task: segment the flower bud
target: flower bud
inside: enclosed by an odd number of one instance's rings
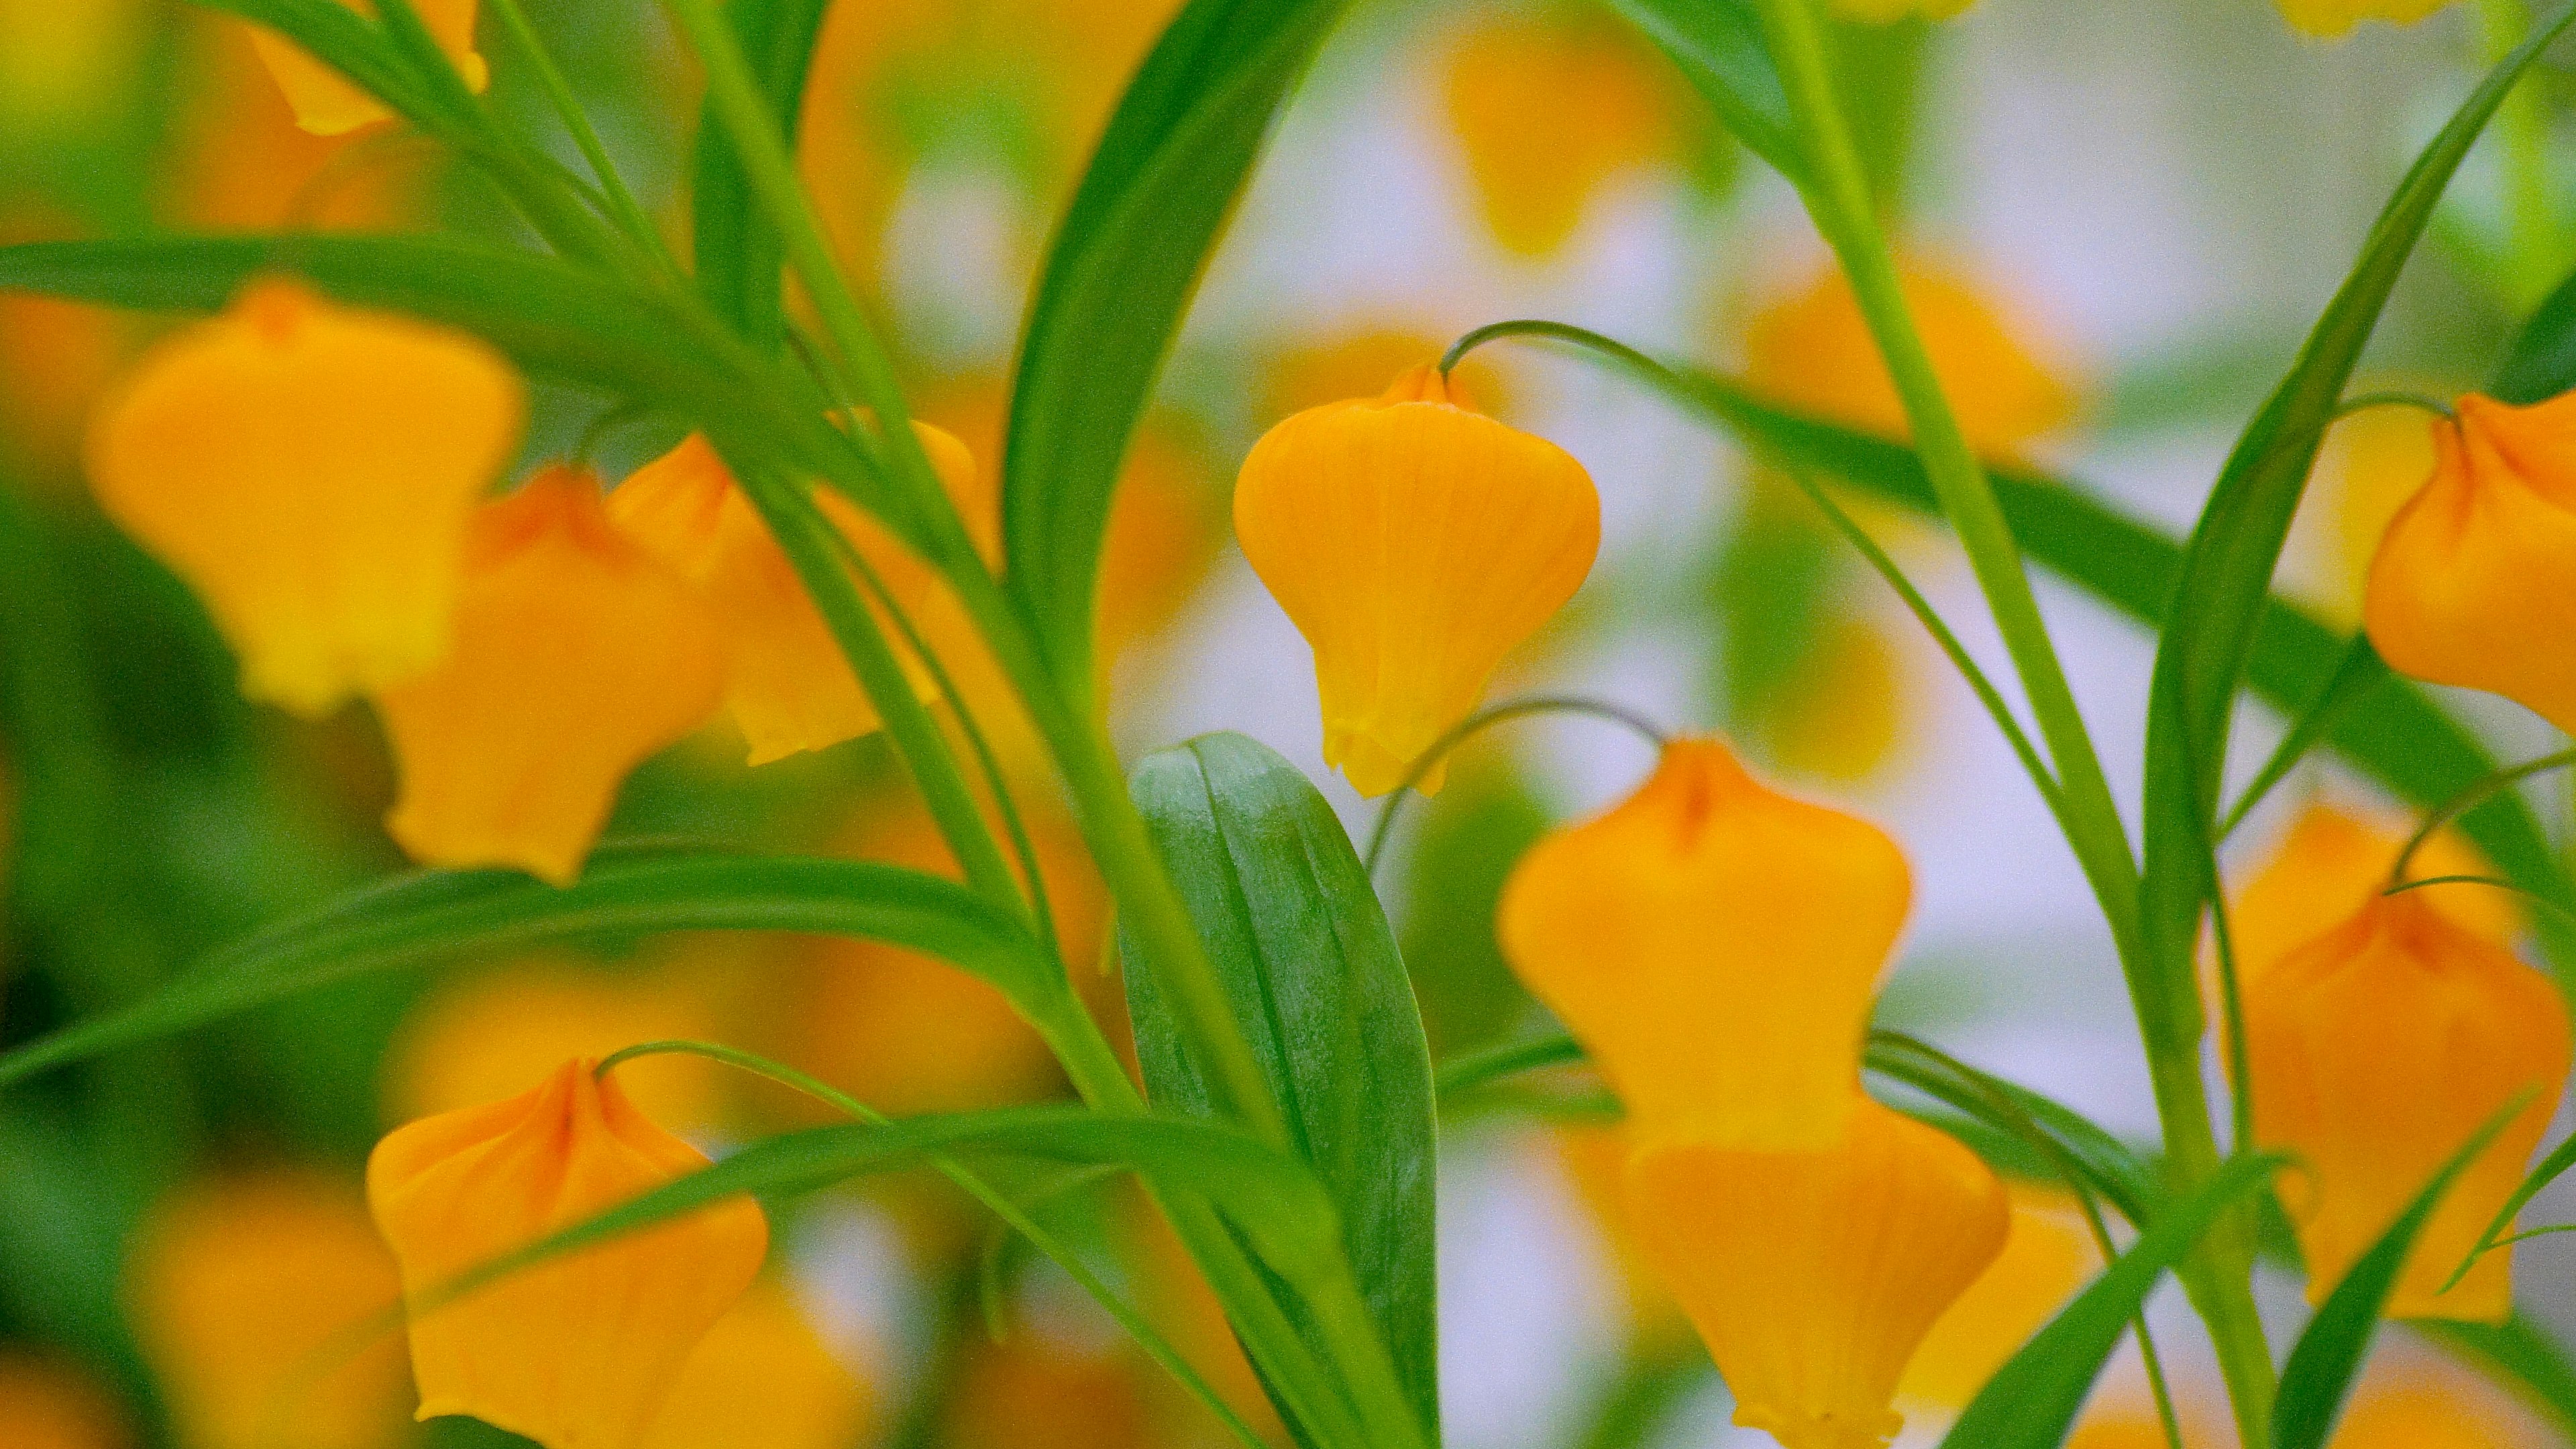
[[[2372,563],[2363,610],[2369,638],[2393,669],[2420,679],[2497,693],[2521,703],[2563,730],[2576,730],[2576,622],[2576,394],[2518,408],[2472,394],[2457,400],[2457,421],[2435,420],[2436,460],[2431,478],[2393,520]]]
[[[481,510],[474,520],[452,654],[435,672],[381,694],[378,701],[399,767],[402,787],[387,828],[416,860],[442,866],[509,865],[561,885],[574,880],[630,769],[702,723],[719,703],[724,661],[715,625],[696,594],[608,523],[596,478],[584,471],[555,467]]]
[[[1876,1449],[1903,1425],[1892,1404],[1902,1370],[1934,1323],[2003,1250],[2009,1216],[2005,1192],[1986,1164],[1952,1138],[1858,1095],[1855,1104],[1844,1140],[1819,1152],[1755,1152],[1673,1139],[1639,1149],[1627,1172],[1631,1219],[1706,1344],[1736,1401],[1735,1423],[1768,1431],[1788,1449]]]
[[[2440,886],[2368,899],[2352,917],[2256,976],[2243,993],[2257,1144],[2297,1155],[2305,1168],[2284,1174],[2279,1188],[2307,1262],[2310,1300],[2321,1301],[2442,1167],[2488,1120],[2526,1090],[2536,1095],[2458,1178],[2419,1235],[2390,1300],[2388,1316],[2501,1320],[2511,1305],[2509,1249],[2485,1253],[2451,1292],[2439,1291],[2514,1189],[2554,1110],[2571,1059],[2567,1011],[2553,985],[2494,940],[2453,922],[2426,897]]]
[[[1872,824],[1777,794],[1751,778],[1720,741],[1684,738],[1669,746],[1655,774],[1631,798],[1596,820],[1548,835],[1529,851],[1506,884],[1496,921],[1503,953],[1533,993],[1563,1019],[1622,1098],[1641,1143],[1680,1136],[1747,1151],[1824,1149],[1843,1132],[1854,1106],[1859,1053],[1875,984],[1888,962],[1911,896],[1908,868],[1896,845]]]
[[[1599,543],[1599,501],[1585,469],[1562,449],[1473,412],[1433,367],[1403,374],[1381,398],[1330,404],[1293,415],[1270,430],[1245,458],[1234,500],[1235,527],[1246,558],[1315,652],[1324,728],[1324,756],[1364,795],[1383,795],[1400,785],[1413,762],[1472,711],[1502,656],[1533,633],[1572,595],[1590,568]],[[1444,774],[1435,766],[1419,786],[1436,792]]]
[[[257,25],[250,27],[254,46],[294,111],[300,128],[315,135],[339,135],[391,119],[394,114],[378,100],[287,37]],[[488,86],[488,67],[473,45],[478,0],[412,0],[415,11],[470,90],[480,95]],[[376,7],[368,0],[339,0],[344,6],[372,17]]]
[[[92,421],[88,466],[100,507],[193,588],[241,659],[243,693],[312,717],[351,695],[403,682],[435,666],[448,648],[459,560],[475,500],[507,464],[525,413],[523,387],[501,358],[473,338],[391,315],[340,308],[287,280],[252,282],[222,315],[164,340]]]
[[[585,1058],[564,1064],[540,1087],[514,1099],[418,1120],[384,1137],[368,1162],[368,1191],[376,1221],[399,1262],[405,1294],[412,1300],[411,1349],[422,1419],[465,1413],[554,1449],[627,1449],[642,1437],[692,1350],[751,1284],[767,1250],[767,1224],[758,1205],[740,1197],[510,1273],[448,1302],[421,1303],[464,1275],[708,1164],[706,1158],[641,1115]]]

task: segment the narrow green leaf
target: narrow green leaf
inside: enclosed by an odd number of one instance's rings
[[[2279,744],[2220,824],[2218,835],[2223,839],[2309,752],[2322,743],[2347,716],[2375,695],[2379,688],[2395,677],[2365,634],[2355,634],[2320,694],[2295,715]]]
[[[2275,1449],[2324,1449],[2368,1349],[2382,1311],[2418,1235],[2458,1176],[2530,1102],[2527,1091],[2488,1120],[2441,1166],[2400,1215],[2333,1289],[2302,1333],[2284,1367],[2274,1408],[2273,1427]]]
[[[1900,1033],[1872,1031],[1863,1060],[1868,1071],[1901,1082],[2015,1141],[2026,1152],[2034,1149],[2028,1135],[2035,1128],[2079,1175],[2083,1185],[2107,1201],[2134,1226],[2151,1220],[2164,1195],[2153,1169],[2122,1141],[2081,1114],[2040,1093],[1968,1066]],[[2056,1176],[2056,1164],[2042,1163],[2042,1170]]]
[[[2420,1320],[2412,1328],[2495,1381],[2548,1417],[2563,1436],[2576,1437],[2576,1363],[2548,1332],[2518,1312],[2501,1324]]]
[[[1613,6],[1660,45],[1717,113],[1729,132],[1802,190],[1808,183],[1808,168],[1796,140],[1785,89],[1771,57],[1758,14],[1746,0],[1613,0]]]
[[[1016,922],[954,881],[883,864],[783,857],[758,857],[630,846],[602,849],[578,884],[558,889],[514,872],[429,872],[396,878],[266,930],[209,958],[158,993],[119,1012],[75,1024],[0,1056],[0,1088],[54,1067],[184,1031],[354,976],[437,960],[589,935],[673,930],[784,931],[877,939],[938,956],[998,986],[1018,1003],[1045,1002],[1064,989]]]
[[[2054,1449],[2062,1443],[2102,1367],[2163,1275],[2180,1262],[2219,1218],[2257,1192],[2281,1163],[2272,1156],[2233,1159],[2200,1189],[2160,1214],[2129,1249],[1996,1373],[1943,1438],[1943,1449]]]
[[[434,133],[448,129],[454,117],[433,104],[429,90],[412,73],[408,62],[380,25],[336,0],[193,0],[204,8],[229,13],[286,37],[406,118]]]
[[[1268,749],[1238,734],[1217,734],[1147,757],[1136,769],[1132,791],[1289,1127],[1294,1148],[1312,1165],[1338,1204],[1358,1282],[1418,1420],[1438,1424],[1434,1176],[1436,1131],[1428,1050],[1404,964],[1365,871],[1331,807],[1299,771]],[[1149,972],[1127,976],[1139,1063],[1153,1101],[1163,1110],[1198,1117],[1211,1114],[1206,1087]]]
[[[1349,0],[1191,0],[1164,33],[1124,95],[1057,232],[1023,332],[1003,466],[1003,532],[1010,586],[1038,631],[1056,678],[1078,698],[1092,690],[1092,623],[1100,549],[1121,463],[1208,258],[1284,103]]]
[[[784,257],[783,244],[755,201],[748,176],[711,111],[700,122],[692,203],[697,284],[711,308],[756,347],[768,353],[782,345],[784,331],[780,300]],[[758,80],[772,103],[777,124],[792,150],[798,133],[808,70],[829,0],[730,0],[726,11]]]

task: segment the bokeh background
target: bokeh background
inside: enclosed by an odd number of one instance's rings
[[[562,1057],[673,1035],[729,1040],[793,1062],[893,1113],[989,1105],[1064,1091],[1044,1052],[987,988],[891,949],[790,938],[636,940],[359,981],[0,1095],[0,1445],[12,1449],[342,1449],[511,1442],[462,1420],[415,1428],[397,1339],[343,1334],[392,1302],[392,1268],[363,1216],[357,1173],[377,1134],[415,1115],[519,1092]],[[1226,492],[1250,441],[1293,409],[1374,391],[1472,325],[1520,315],[1574,321],[1872,427],[1897,416],[1793,196],[1726,140],[1659,57],[1596,4],[1363,0],[1294,106],[1205,286],[1123,486],[1107,579],[1120,739],[1133,752],[1220,727],[1249,732],[1309,769],[1359,833],[1375,812],[1324,771],[1309,656],[1226,538]],[[1986,0],[1959,22],[1849,31],[1868,146],[1937,356],[1981,449],[2056,469],[2180,533],[2235,434],[2336,284],[2406,160],[2482,70],[2500,3],[2329,45],[2297,38],[2264,0]],[[1887,824],[1916,867],[1915,920],[1881,1014],[2142,1137],[2154,1121],[2117,967],[2071,856],[1975,702],[1897,604],[1790,489],[1703,428],[1584,364],[1506,342],[1463,374],[1486,408],[1575,452],[1603,490],[1606,547],[1575,607],[1507,666],[1496,692],[1579,691],[1730,737],[1771,776]],[[97,516],[78,463],[86,406],[167,320],[0,297],[0,1047],[139,996],[252,927],[404,867],[378,824],[391,792],[383,740],[362,706],[317,726],[241,702],[223,648],[188,593]],[[993,461],[1013,340],[1053,216],[1169,0],[839,0],[827,28],[803,127],[806,177],[901,350],[916,408]],[[903,1178],[794,1205],[772,1275],[693,1363],[651,1448],[1210,1444],[1217,1433],[1059,1273],[1009,1246],[944,1185]],[[329,142],[297,132],[237,22],[159,0],[0,0],[0,240],[313,227],[518,232],[491,190],[416,140],[380,132]],[[1443,1139],[1442,1290],[1449,1441],[1460,1448],[1750,1442],[1667,1304],[1629,1274],[1604,1201],[1601,1128],[1488,1111]],[[1512,725],[1469,746],[1440,797],[1409,815],[1383,876],[1438,1055],[1506,1039],[1535,1025],[1491,943],[1492,893],[1536,832],[1624,793],[1651,763],[1631,737],[1580,720]],[[942,866],[941,849],[875,739],[749,771],[721,733],[677,748],[629,783],[615,829]],[[2458,391],[2486,374],[2527,306],[2576,259],[2576,216],[2516,206],[2497,143],[2473,157],[2372,349],[2366,385]],[[681,235],[697,78],[649,0],[529,0],[626,176]],[[2395,412],[2338,427],[2287,564],[2286,587],[2346,624],[2375,532],[2429,462],[2420,422]],[[2348,1442],[2540,1445],[2556,1432],[2400,1333],[2388,1334]],[[1184,1260],[1134,1200],[1108,1192],[1046,1210],[1247,1404],[1257,1400]],[[2036,1196],[1991,1319],[1912,1386],[1914,1437],[1927,1440],[1992,1358],[2090,1269],[2059,1208]],[[2078,693],[2133,814],[2149,654],[2144,634],[2063,587],[2042,588]],[[711,1149],[814,1119],[769,1087],[668,1058],[624,1069],[647,1110]],[[543,392],[525,462],[593,449],[613,477],[676,440],[579,394]],[[1863,512],[1981,658],[2000,658],[1960,558],[1937,530]],[[1104,959],[1105,908],[1067,825],[1039,811],[1073,961]],[[2245,870],[2312,804],[2398,818],[2352,777],[2315,763],[2243,833]],[[486,21],[495,107],[578,166],[508,38]],[[2576,1333],[2576,1251],[2545,1239],[2520,1254],[2525,1305]],[[2576,176],[2561,123],[2571,77],[2544,65],[2519,121],[2547,177]],[[2211,1421],[2218,1400],[2184,1312],[2155,1313],[2189,1415]],[[2532,717],[2458,697],[2508,759],[2552,747]],[[2142,1410],[2137,1365],[2119,1364],[2088,1431],[2109,1447]],[[2258,761],[2278,724],[2250,714],[2242,756]],[[2266,1290],[2294,1326],[2295,1280]],[[2554,1193],[2527,1221],[2576,1216]]]

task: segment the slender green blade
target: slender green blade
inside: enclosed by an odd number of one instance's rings
[[[1021,340],[1003,467],[1004,542],[1009,578],[1063,687],[1081,697],[1092,689],[1091,636],[1099,558],[1120,465],[1209,256],[1284,103],[1349,0],[1191,0],[1167,29],[1120,102],[1053,242]]]
[[[1746,0],[1612,0],[1615,8],[1659,44],[1719,115],[1729,132],[1801,189],[1808,182],[1808,168],[1796,140],[1785,89],[1770,54],[1758,13]]]
[[[1312,1165],[1338,1204],[1358,1282],[1419,1420],[1438,1423],[1434,1174],[1437,1133],[1428,1049],[1403,961],[1364,868],[1328,804],[1299,771],[1272,751],[1240,735],[1217,733],[1147,758],[1136,769],[1132,791],[1284,1115],[1296,1150]],[[1207,1090],[1148,972],[1127,976],[1139,1063],[1157,1107],[1195,1117],[1210,1115]]]
[[[2163,1275],[2180,1262],[2223,1214],[2254,1196],[2280,1163],[2277,1158],[2259,1156],[2234,1159],[2196,1192],[2162,1212],[2122,1256],[1996,1373],[1943,1438],[1943,1449],[2056,1449],[2063,1441],[2101,1369]]]
[[[775,352],[784,340],[781,294],[784,245],[754,200],[749,178],[711,111],[700,122],[692,200],[696,278],[700,292],[714,311],[761,351]],[[726,13],[791,149],[798,133],[807,75],[829,0],[730,0]]]
[[[351,7],[332,0],[194,0],[202,7],[229,13],[285,36],[403,116],[433,131],[446,129],[450,116],[433,104],[433,94],[412,72],[409,63],[382,27]]]
[[[577,884],[559,889],[511,871],[426,872],[370,887],[224,949],[153,995],[120,1011],[74,1024],[0,1056],[0,1087],[61,1065],[190,1029],[365,973],[566,938],[664,930],[779,931],[863,937],[905,946],[948,960],[1026,1003],[1063,989],[1017,923],[955,881],[876,863],[733,855],[650,847],[611,847],[600,852]]]

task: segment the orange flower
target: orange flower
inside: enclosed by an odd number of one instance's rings
[[[1670,97],[1654,57],[1616,28],[1488,19],[1458,37],[1443,60],[1442,90],[1448,118],[1462,149],[1479,208],[1495,239],[1513,254],[1536,259],[1554,255],[1571,239],[1599,194],[1621,172],[1656,159],[1674,144]]]
[[[435,672],[378,696],[402,785],[387,828],[416,860],[441,866],[511,865],[560,885],[574,880],[628,770],[701,724],[720,699],[724,660],[716,627],[697,596],[609,523],[594,476],[561,466],[543,472],[515,494],[485,505],[473,522],[452,655]]]
[[[2011,1224],[2002,1252],[1976,1281],[1940,1317],[1906,1366],[1898,1391],[1898,1399],[1954,1411],[1964,1408],[2013,1354],[2044,1326],[2105,1266],[2073,1195],[2058,1188],[2018,1182],[2007,1185]]]
[[[2398,511],[2422,486],[2433,470],[2436,448],[2422,412],[2404,405],[2366,408],[2337,420],[2329,429],[2283,559],[2284,586],[2328,623],[2347,631],[2360,627],[2369,563]]]
[[[2371,640],[2392,667],[2419,679],[2499,693],[2539,713],[2562,730],[2576,730],[2576,651],[2563,646],[2576,635],[2576,394],[2529,407],[2514,407],[2472,394],[2457,400],[2457,421],[2435,420],[2436,462],[2431,478],[2392,522],[2371,567],[2363,614]]]
[[[2278,0],[2282,13],[2293,27],[2311,36],[2330,38],[2346,35],[2362,20],[2378,20],[2401,26],[2415,24],[2446,7],[2453,0]]]
[[[1940,381],[1970,446],[1989,457],[2010,457],[2072,420],[2077,402],[2070,386],[2030,345],[2008,315],[1965,277],[1921,261],[1909,261],[1902,272],[1903,294]],[[1753,389],[1791,408],[1808,411],[1861,430],[1899,438],[1911,435],[1906,412],[1848,282],[1838,269],[1827,268],[1800,290],[1772,300],[1751,317],[1745,337],[1746,381]]]
[[[609,510],[619,529],[704,593],[722,629],[728,657],[724,702],[749,743],[749,763],[759,765],[875,731],[882,723],[789,560],[712,445],[693,434],[672,451],[635,472],[610,495]],[[818,488],[818,505],[880,575],[898,606],[915,618],[938,585],[935,573],[838,494]],[[979,506],[977,469],[961,443],[938,429],[917,423],[914,428],[948,491],[970,518],[991,518],[992,508]],[[935,692],[925,672],[914,679],[924,698]]]
[[[136,1438],[122,1408],[92,1379],[69,1362],[22,1351],[0,1349],[0,1441],[17,1449],[130,1449]]]
[[[259,54],[295,112],[300,126],[315,135],[339,135],[390,119],[394,115],[382,103],[280,33],[254,26],[251,33]],[[479,95],[488,85],[488,67],[473,47],[477,0],[414,0],[414,9],[469,88]],[[338,0],[343,6],[373,18],[376,9],[370,0]]]
[[[1562,449],[1475,413],[1435,369],[1425,365],[1399,377],[1382,397],[1316,407],[1280,422],[1256,444],[1243,465],[1234,501],[1235,529],[1246,558],[1315,651],[1324,723],[1324,756],[1364,795],[1381,795],[1399,786],[1412,763],[1474,708],[1494,668],[1571,596],[1589,570],[1599,542],[1599,502],[1587,473]],[[1444,773],[1436,767],[1419,783],[1425,793],[1437,791]]]
[[[177,111],[160,209],[162,220],[180,229],[229,232],[286,229],[385,230],[410,215],[420,195],[425,143],[405,143],[389,131],[359,138],[317,136],[304,130],[259,56],[255,27],[188,7],[182,14],[191,84]]]
[[[1600,1232],[1623,1293],[1632,1340],[1647,1347],[1682,1337],[1689,1329],[1671,1292],[1640,1246],[1628,1216],[1625,1179],[1631,1150],[1627,1132],[1618,1125],[1561,1126],[1547,1136],[1582,1206]]]
[[[756,1286],[717,1322],[687,1360],[643,1440],[641,1449],[846,1449],[865,1441],[862,1432],[872,1399],[868,1384],[832,1353],[790,1293],[773,1282]]]
[[[2367,817],[2332,803],[2309,804],[2230,902],[2228,925],[2241,988],[2249,984],[2294,950],[2345,922],[2386,885],[2407,833],[2403,824]],[[2460,926],[2503,944],[2520,928],[2520,913],[2510,892],[2479,886],[2429,887],[2422,897]],[[2409,865],[2415,878],[2493,872],[2457,830],[2445,828],[2427,839]]]
[[[414,1121],[381,1140],[368,1163],[368,1194],[377,1222],[400,1264],[404,1293],[415,1302],[409,1338],[422,1418],[465,1413],[555,1449],[624,1449],[638,1443],[693,1350],[750,1285],[767,1250],[767,1227],[758,1205],[739,1198],[509,1274],[450,1302],[417,1304],[464,1274],[708,1164],[703,1155],[642,1117],[612,1080],[597,1079],[591,1059],[566,1062],[541,1086],[510,1100]]]
[[[1736,1400],[1735,1423],[1769,1431],[1789,1449],[1876,1449],[1903,1424],[1891,1405],[1906,1363],[1934,1324],[2004,1249],[2010,1218],[2004,1191],[1984,1162],[1948,1136],[1860,1096],[1855,1088],[1849,1130],[1839,1143],[1820,1151],[1758,1152],[1672,1139],[1639,1149],[1627,1172],[1631,1220],[1704,1340]]]
[[[2445,1162],[2488,1119],[2526,1089],[2539,1094],[2459,1179],[2420,1234],[2390,1301],[2389,1316],[2499,1320],[2511,1306],[2509,1249],[2491,1251],[2447,1294],[2438,1291],[2518,1184],[2525,1164],[2549,1122],[2571,1060],[2568,1015],[2554,986],[2499,944],[2450,920],[2420,891],[2369,898],[2347,922],[2298,948],[2254,978],[2243,993],[2258,1143],[2296,1153],[2308,1170],[2285,1175],[2280,1188],[2307,1262],[2311,1301],[2321,1301]]]
[[[399,1340],[389,1322],[375,1335],[351,1337],[391,1312],[400,1300],[394,1265],[374,1235],[355,1186],[316,1172],[280,1170],[195,1183],[157,1204],[139,1234],[126,1267],[125,1298],[182,1441],[196,1449],[390,1449],[401,1439],[404,1378]]]
[[[1689,1137],[1727,1148],[1769,1152],[1830,1148],[1855,1110],[1859,1051],[1875,984],[1887,964],[1909,904],[1909,870],[1894,842],[1869,823],[1778,795],[1751,778],[1720,741],[1682,738],[1668,748],[1655,774],[1628,800],[1592,822],[1553,833],[1528,851],[1506,885],[1498,911],[1498,939],[1518,975],[1568,1025],[1625,1103],[1642,1144]]]
[[[88,466],[101,507],[194,588],[242,659],[244,693],[314,716],[356,693],[418,677],[446,653],[467,520],[477,497],[506,463],[524,415],[522,387],[503,361],[474,339],[391,315],[340,308],[285,280],[248,285],[225,314],[160,343],[92,421]]]
[[[949,1400],[939,1441],[947,1449],[1019,1449],[1042,1443],[1050,1449],[1126,1449],[1150,1442],[1145,1406],[1136,1374],[1128,1358],[1049,1335],[1035,1325],[1025,1325],[1008,1339],[978,1349],[957,1392]]]
[[[633,969],[603,970],[560,955],[513,959],[479,974],[441,982],[407,1013],[384,1055],[381,1096],[389,1121],[404,1121],[496,1100],[570,1057],[603,1057],[630,1045],[654,1040],[711,1038],[722,1035],[702,994],[665,972]],[[713,1062],[672,1054],[621,1066],[620,1083],[646,1115],[686,1132],[715,1122],[719,1092]]]

